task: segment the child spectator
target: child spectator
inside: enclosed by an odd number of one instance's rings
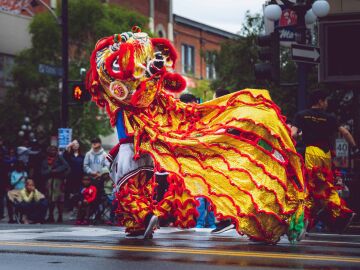
[[[21,161],[17,161],[15,164],[15,169],[11,174],[10,180],[12,189],[20,190],[24,188],[25,186],[25,182],[28,176],[27,172],[25,171],[25,167],[23,162]]]
[[[89,223],[90,210],[94,207],[94,203],[96,198],[97,190],[95,186],[91,184],[91,180],[89,176],[84,176],[82,180],[82,183],[83,187],[81,191],[81,199],[78,204],[78,214],[76,224],[79,225],[88,225]]]
[[[24,224],[35,223],[44,223],[47,207],[47,202],[44,195],[38,191],[35,187],[34,181],[31,178],[26,180],[25,188],[20,191],[20,202],[18,206],[19,210],[22,215],[22,220]]]
[[[102,169],[101,174],[101,180],[103,183],[104,193],[104,197],[105,195],[108,204],[111,205],[110,220],[107,222],[105,222],[109,225],[111,225],[114,223],[115,215],[116,205],[114,201],[115,198],[114,193],[114,184],[111,178],[110,177],[110,172],[108,168],[106,167]]]
[[[10,199],[14,194],[12,193],[16,193],[21,190],[25,187],[25,183],[28,176],[27,172],[25,171],[25,167],[22,161],[16,161],[15,166],[15,170],[11,172],[10,177],[10,181],[11,189],[8,193],[7,207],[8,211],[9,220],[8,223],[15,223],[15,221],[13,217],[14,211],[14,206],[12,200]]]

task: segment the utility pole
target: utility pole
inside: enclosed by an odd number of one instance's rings
[[[68,0],[62,0],[61,20],[62,32],[62,65],[63,73],[62,78],[61,113],[61,127],[64,128],[68,127]]]
[[[298,111],[306,109],[307,84],[308,76],[308,64],[300,62],[297,63],[298,67],[297,72],[298,79],[297,102],[297,107]],[[304,5],[299,4],[295,4],[293,8],[297,15],[296,38],[297,43],[300,44],[306,45],[306,31],[305,15],[309,7]]]

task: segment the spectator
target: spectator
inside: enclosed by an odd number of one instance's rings
[[[4,157],[5,153],[0,150],[0,220],[4,218],[4,202],[7,184],[8,177],[6,165],[4,159]]]
[[[97,190],[95,186],[91,185],[91,180],[89,176],[84,176],[82,180],[83,187],[81,191],[81,199],[78,203],[78,215],[76,223],[78,225],[88,225],[89,223],[90,210],[94,208],[94,203],[96,198],[97,192]]]
[[[214,96],[213,98],[215,98],[213,99],[217,98],[230,94],[230,92],[228,90],[220,88],[219,88],[215,91]]]
[[[28,164],[29,172],[28,170],[29,176],[29,178],[34,179],[36,187],[40,192],[45,193],[45,185],[42,180],[41,171],[41,166],[43,158],[41,148],[37,140],[36,139],[32,139],[30,143],[31,148],[31,152],[32,151],[37,153],[29,155],[29,160]]]
[[[35,223],[44,223],[47,207],[47,202],[44,195],[38,191],[35,187],[35,182],[31,179],[27,179],[25,186],[25,188],[20,191],[20,202],[18,206],[19,210],[22,215],[22,220],[24,224]]]
[[[5,163],[7,166],[8,172],[11,173],[15,168],[15,164],[18,159],[17,160],[16,149],[14,147],[10,147],[8,152],[4,159]]]
[[[24,163],[21,161],[17,161],[15,164],[15,170],[11,172],[10,181],[10,182],[12,189],[20,190],[24,188],[25,186],[25,182],[28,176],[28,175],[25,169]]]
[[[18,160],[20,160],[24,163],[25,167],[28,167],[29,159],[31,155],[36,155],[40,152],[39,151],[35,151],[31,148],[33,147],[29,147],[29,143],[28,140],[24,140],[23,145],[17,147],[17,154]]]
[[[188,104],[198,103],[198,102],[197,98],[193,95],[188,93],[185,93],[180,96],[180,101],[184,103],[190,103]]]
[[[103,148],[102,147],[100,138],[96,138],[92,140],[91,139],[92,149],[86,153],[84,161],[84,172],[89,175],[94,179],[99,179],[101,170],[105,167],[109,168],[109,163],[107,159],[106,158],[106,154]]]
[[[57,206],[58,212],[58,217],[57,222],[60,223],[63,221],[62,214],[63,214],[64,196],[64,180],[66,176],[70,170],[69,166],[62,156],[58,155],[58,151],[57,147],[53,146],[49,146],[47,149],[47,157],[42,163],[41,173],[46,182],[47,187],[46,190],[46,194],[49,204],[49,214],[47,222],[51,223],[55,223],[54,216],[54,212],[55,206]]]
[[[19,161],[16,161],[15,166],[15,170],[11,172],[10,179],[10,183],[11,189],[8,193],[7,207],[8,211],[9,223],[15,223],[14,216],[13,218],[14,212],[14,206],[12,200],[9,198],[11,197],[13,193],[17,193],[25,187],[25,183],[27,179],[28,175],[25,169],[23,162]]]
[[[4,141],[2,137],[0,135],[0,156],[2,153],[2,156],[5,156],[7,152],[7,148]]]
[[[67,178],[65,189],[65,203],[71,197],[75,194],[79,193],[81,188],[81,180],[84,174],[83,168],[84,162],[84,157],[80,150],[80,145],[78,141],[74,140],[67,146],[66,150],[63,155],[64,158],[70,166],[71,170]]]

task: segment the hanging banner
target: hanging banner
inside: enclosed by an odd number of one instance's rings
[[[281,45],[286,46],[291,46],[292,43],[295,42],[296,32],[297,19],[297,15],[295,11],[285,7],[286,6],[282,5],[281,4],[282,14],[279,21],[275,22],[275,27],[278,28]]]

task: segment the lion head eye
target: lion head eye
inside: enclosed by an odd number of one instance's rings
[[[120,70],[119,61],[118,63],[118,58],[115,58],[117,59],[113,62],[112,67],[112,69],[115,71],[119,71]]]

